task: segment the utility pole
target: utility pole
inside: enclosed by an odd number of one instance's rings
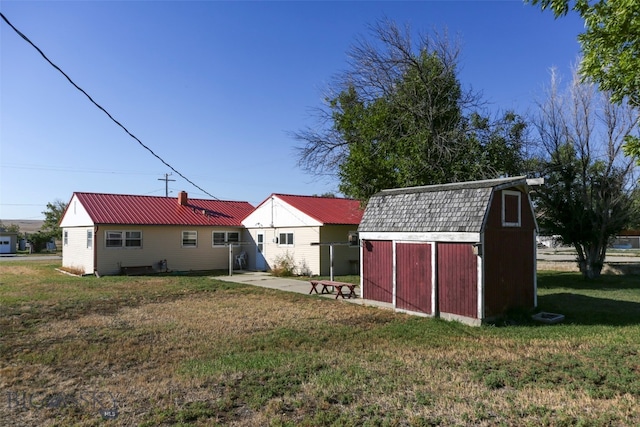
[[[177,181],[173,179],[169,179],[169,176],[172,174],[164,173],[165,177],[164,178],[160,178],[157,180],[164,181],[165,181],[165,197],[168,197],[168,182],[171,181]]]

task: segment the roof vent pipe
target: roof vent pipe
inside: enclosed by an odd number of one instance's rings
[[[188,204],[188,197],[186,192],[181,190],[178,196],[178,201],[179,205],[183,206],[187,206]]]

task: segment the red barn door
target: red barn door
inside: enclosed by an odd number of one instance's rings
[[[430,244],[421,244],[399,243],[396,246],[396,308],[416,312],[432,314],[431,300],[432,296],[432,261],[431,252],[432,248]]]
[[[447,313],[474,318],[478,318],[478,282],[477,258],[473,253],[473,244],[465,243],[438,243],[437,250],[437,263],[438,309],[441,313]]]
[[[391,241],[385,241],[363,240],[363,256],[362,260],[363,266],[362,276],[363,280],[362,293],[362,298],[378,301],[391,303],[393,296],[393,254]]]

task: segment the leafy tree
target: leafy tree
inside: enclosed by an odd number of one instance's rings
[[[7,225],[0,221],[0,230],[4,230],[4,231],[12,233],[16,233],[18,234],[18,238],[20,238],[21,234],[19,225],[17,224],[12,223]]]
[[[56,200],[47,204],[47,210],[42,212],[45,216],[45,219],[40,231],[44,233],[50,234],[50,236],[59,239],[62,237],[61,230],[59,226],[60,221],[66,209],[67,205],[66,203],[60,200]]]
[[[55,237],[52,232],[42,231],[44,230],[39,230],[38,232],[32,233],[28,235],[28,239],[34,252],[38,253],[43,251],[43,250],[47,249],[47,243],[52,241]]]
[[[304,144],[298,148],[300,165],[314,174],[336,174],[340,180],[339,190],[344,194],[364,201],[381,189],[495,177],[501,175],[518,173],[522,165],[521,155],[525,125],[518,116],[509,112],[498,124],[474,111],[480,108],[481,102],[475,93],[463,90],[456,74],[458,52],[446,40],[421,36],[418,44],[414,49],[408,27],[403,31],[392,22],[382,21],[370,28],[375,42],[361,40],[350,49],[350,69],[337,77],[326,100],[326,106],[317,110],[321,125],[320,129],[307,129],[293,135]]]
[[[640,187],[637,187],[633,192],[631,196],[632,200],[632,205],[629,224],[627,226],[628,229],[640,230]]]
[[[640,107],[640,2],[636,0],[618,0],[614,1],[600,0],[524,0],[534,5],[539,5],[542,10],[550,9],[556,17],[565,16],[571,10],[577,12],[585,22],[585,32],[578,36],[583,52],[583,59],[580,69],[582,75],[593,80],[602,91],[608,92],[615,103],[626,101],[633,106]],[[640,166],[640,139],[629,136],[624,150],[628,156],[636,156],[636,161]]]
[[[566,92],[560,93],[557,75],[552,73],[552,83],[545,102],[539,104],[539,114],[535,121],[542,149],[539,161],[541,175],[545,177],[545,184],[536,190],[535,199],[540,217],[539,222],[542,229],[549,234],[560,235],[564,243],[571,245],[576,249],[579,269],[586,278],[594,278],[600,275],[610,240],[629,223],[631,214],[632,193],[635,183],[633,179],[633,161],[622,154],[622,145],[625,137],[637,130],[638,112],[630,106],[611,104],[609,95],[596,92],[593,84],[580,82],[576,72],[572,83]]]

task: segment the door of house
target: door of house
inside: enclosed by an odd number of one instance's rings
[[[266,261],[264,257],[264,232],[258,232],[256,238],[256,255],[255,260],[256,258],[256,270],[261,271],[266,271]]]

